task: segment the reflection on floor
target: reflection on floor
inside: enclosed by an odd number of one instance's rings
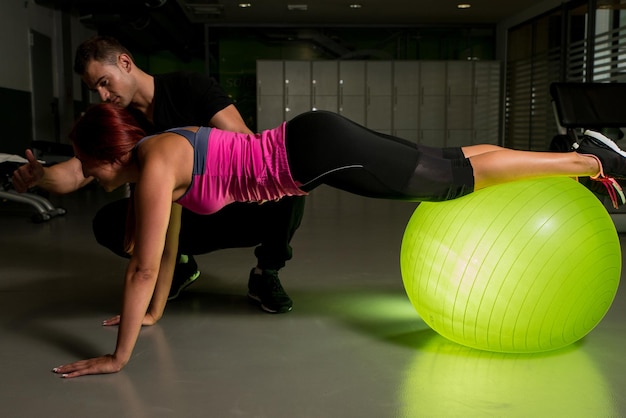
[[[626,416],[626,363],[622,354],[626,341],[626,302],[621,290],[606,317],[585,339],[567,348],[546,354],[506,355],[468,349],[440,338],[420,320],[405,294],[400,277],[398,256],[402,233],[415,204],[364,199],[321,187],[308,198],[304,222],[293,242],[294,258],[281,273],[282,282],[295,303],[291,314],[267,315],[246,300],[247,273],[255,262],[252,249],[227,250],[197,257],[202,273],[200,279],[167,308],[165,317],[155,326],[143,329],[131,362],[120,374],[63,380],[49,371],[53,366],[112,351],[117,329],[100,327],[101,321],[118,313],[125,262],[102,248],[92,238],[90,221],[97,208],[115,196],[90,189],[52,200],[69,211],[67,215],[42,224],[32,224],[29,209],[13,202],[0,203],[0,325],[2,354],[0,361],[5,383],[0,394],[1,409],[13,417],[382,417],[573,417]]]

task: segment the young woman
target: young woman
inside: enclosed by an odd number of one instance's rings
[[[368,197],[417,201],[441,201],[456,198],[489,186],[522,179],[552,176],[590,176],[621,192],[612,177],[626,177],[626,153],[601,135],[585,137],[576,152],[558,153],[517,151],[492,145],[477,145],[459,148],[440,149],[419,146],[404,140],[371,131],[340,116],[329,112],[307,112],[276,128],[256,135],[234,133],[203,127],[185,127],[146,137],[130,113],[114,105],[100,104],[90,109],[76,124],[71,135],[76,155],[81,160],[85,177],[94,176],[108,192],[127,183],[134,183],[134,225],[128,232],[128,250],[132,254],[126,273],[123,303],[121,315],[106,321],[104,325],[119,325],[117,345],[113,354],[57,367],[53,371],[65,377],[117,372],[128,362],[142,325],[153,325],[162,315],[171,282],[171,274],[158,273],[163,262],[176,253],[169,244],[178,234],[177,214],[182,206],[199,213],[212,213],[232,202],[264,202],[292,195],[304,195],[320,184],[325,184]]]

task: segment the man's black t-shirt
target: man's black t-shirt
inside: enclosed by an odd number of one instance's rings
[[[154,127],[157,132],[177,127],[188,126],[210,126],[209,121],[217,113],[233,103],[218,83],[210,76],[199,73],[185,71],[154,75],[155,88],[153,102],[154,107],[153,114],[153,121]]]

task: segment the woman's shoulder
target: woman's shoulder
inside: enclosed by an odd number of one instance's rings
[[[169,129],[143,138],[138,142],[138,145],[143,143],[150,142],[159,142],[165,139],[171,138],[175,138],[186,137],[189,133],[194,134],[201,128],[196,126],[188,126],[182,127]]]
[[[156,162],[162,165],[164,170],[168,167],[172,167],[176,166],[188,156],[193,157],[193,148],[189,146],[189,141],[179,134],[172,132],[164,132],[144,138],[137,144],[136,153],[137,158],[140,165],[145,165],[149,162]]]

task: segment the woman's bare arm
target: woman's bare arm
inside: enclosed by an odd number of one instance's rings
[[[163,255],[172,206],[172,191],[176,189],[180,167],[180,154],[177,155],[176,147],[172,148],[171,141],[157,146],[153,146],[151,152],[140,153],[139,157],[141,168],[134,192],[136,216],[135,244],[134,251],[127,268],[125,282],[122,308],[115,351],[111,354],[58,367],[53,370],[65,377],[76,377],[89,374],[114,373],[122,369],[129,361],[151,300],[154,294]],[[184,170],[191,174],[191,170],[187,166]]]
[[[154,293],[147,313],[142,323],[143,326],[154,325],[161,318],[164,312],[171,286],[178,255],[178,239],[180,231],[180,227],[182,208],[180,205],[173,203],[169,225],[166,237],[165,246],[162,257]],[[102,322],[104,326],[112,326],[119,325],[120,321],[120,315],[118,315]]]
[[[179,204],[173,203],[166,237],[165,246],[161,260],[155,291],[150,304],[149,309],[143,324],[150,325],[157,322],[163,315],[171,287],[175,267],[177,262],[178,252],[178,240],[180,231],[182,208]]]

